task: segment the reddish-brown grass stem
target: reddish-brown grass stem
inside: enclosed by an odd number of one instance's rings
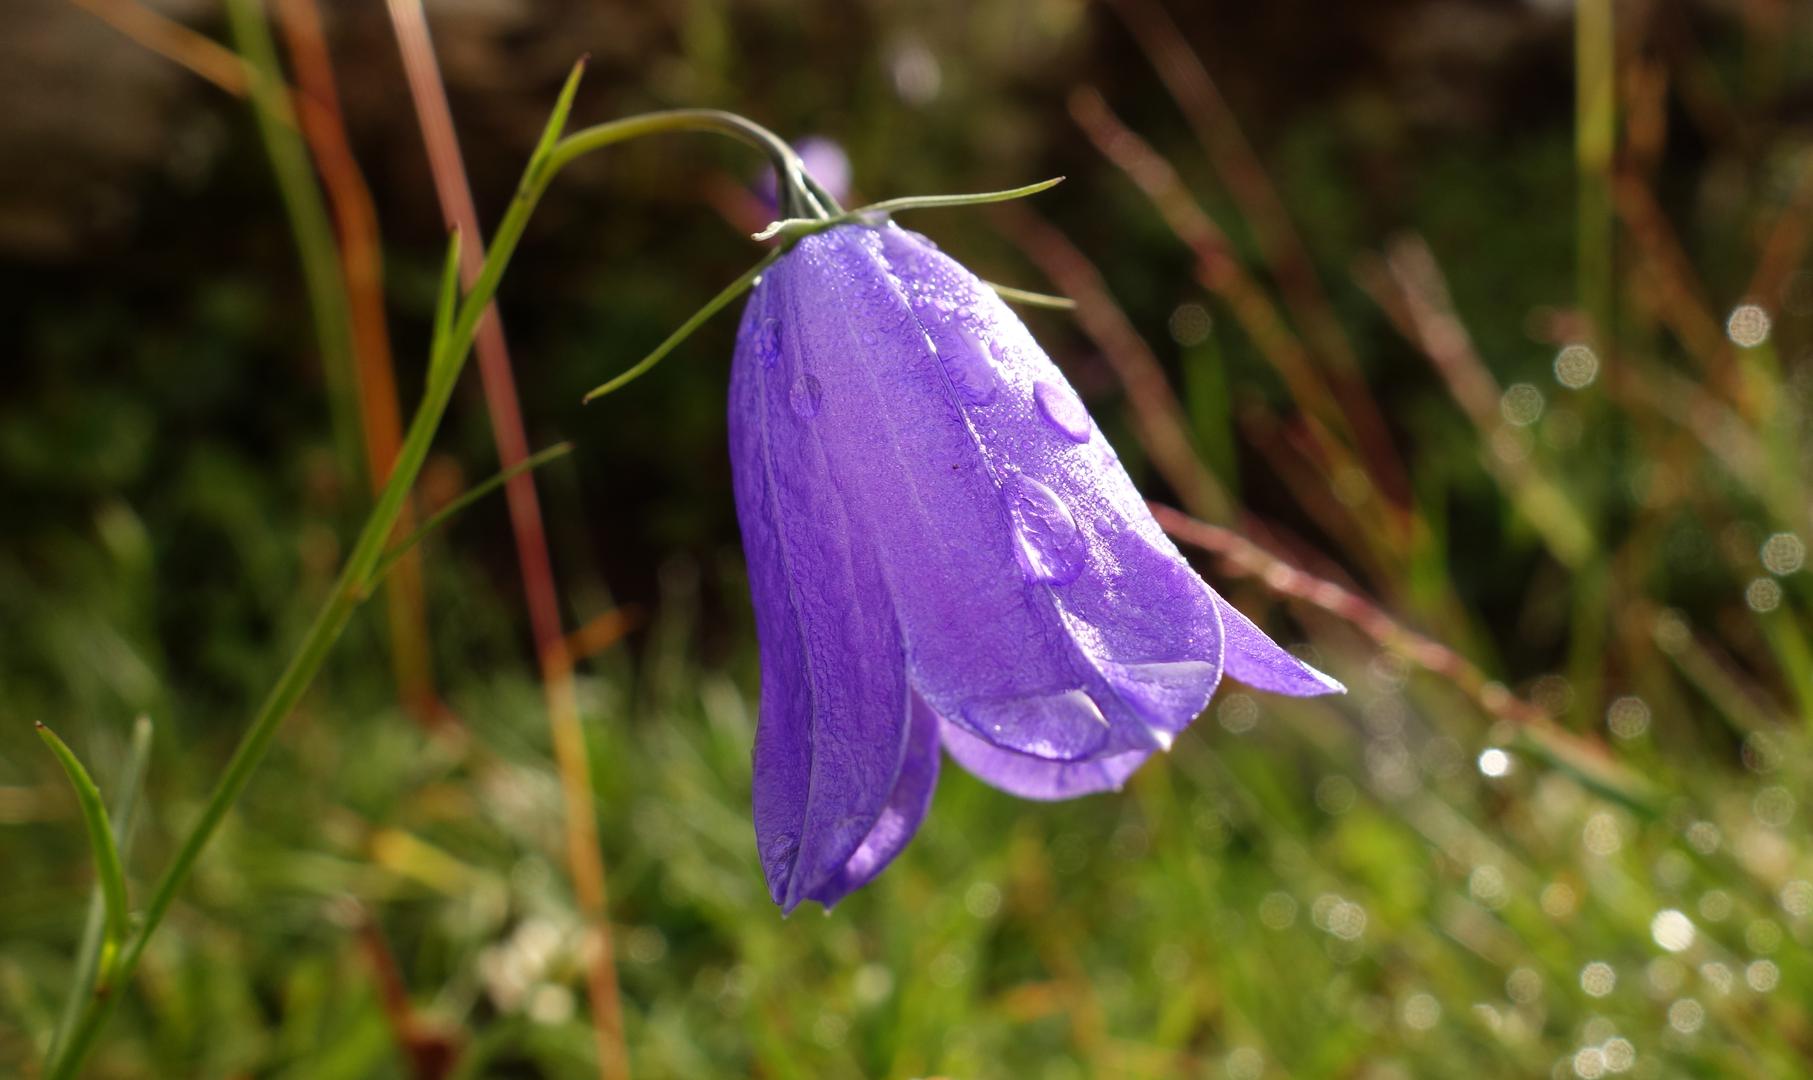
[[[600,1075],[608,1080],[624,1080],[629,1073],[608,909],[605,872],[598,840],[590,765],[573,686],[573,661],[567,645],[539,502],[531,473],[514,475],[505,488],[533,638],[541,672],[557,769],[562,787],[568,867],[585,932],[582,946]],[[440,203],[447,223],[475,242],[482,238],[444,86],[420,0],[389,0],[388,8],[397,36]],[[479,324],[475,348],[500,464],[507,470],[526,459],[529,450],[501,320],[493,303]],[[482,241],[462,245],[462,276],[469,286],[483,262]]]

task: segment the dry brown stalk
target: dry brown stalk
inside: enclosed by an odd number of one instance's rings
[[[605,873],[598,840],[590,766],[573,685],[573,659],[568,650],[542,517],[532,474],[526,470],[509,479],[505,488],[531,627],[541,673],[557,769],[562,787],[567,862],[585,932],[582,947],[600,1075],[608,1080],[625,1080],[629,1073],[608,909]],[[421,0],[389,0],[388,8],[397,36],[441,207],[449,225],[475,241],[462,247],[462,276],[469,288],[483,261],[482,236]],[[475,347],[500,464],[507,469],[523,462],[529,451],[501,320],[493,303],[479,324]]]
[[[1148,504],[1160,526],[1174,538],[1220,557],[1231,571],[1256,579],[1272,592],[1307,603],[1354,626],[1376,644],[1451,682],[1490,716],[1520,724],[1549,723],[1548,714],[1511,694],[1503,685],[1486,677],[1475,665],[1447,647],[1402,625],[1377,605],[1346,588],[1298,568],[1231,530],[1201,522],[1161,504]]]
[[[1164,9],[1152,0],[1110,0],[1110,4],[1136,39],[1185,116],[1214,167],[1247,220],[1264,259],[1278,281],[1279,289],[1319,351],[1339,370],[1358,373],[1353,351],[1315,272],[1313,262],[1261,160],[1204,65]]]
[[[151,8],[139,0],[70,0],[74,4],[87,10],[138,44],[174,62],[235,96],[246,96],[249,80],[245,63],[236,53],[205,36]]]
[[[1639,264],[1661,294],[1655,313],[1680,341],[1684,349],[1699,362],[1711,385],[1730,384],[1720,374],[1728,369],[1728,342],[1698,283],[1690,263],[1651,192],[1637,177],[1623,172],[1613,179],[1614,209],[1623,220],[1642,257]]]
[[[1195,255],[1197,281],[1226,304],[1253,344],[1284,379],[1297,405],[1319,422],[1314,425],[1320,462],[1328,471],[1343,470],[1365,481],[1362,495],[1368,505],[1398,510],[1395,505],[1373,497],[1380,492],[1374,476],[1388,476],[1396,491],[1403,492],[1402,469],[1369,393],[1359,381],[1340,372],[1327,379],[1260,283],[1239,263],[1225,234],[1196,201],[1168,161],[1117,117],[1097,92],[1087,87],[1074,91],[1069,102],[1073,117],[1093,144],[1143,191],[1175,234]],[[1361,467],[1348,443],[1362,447],[1371,467]],[[1402,514],[1393,512],[1387,520],[1401,526]],[[1339,432],[1348,442],[1335,439],[1329,431]]]
[[[402,420],[385,307],[381,237],[373,199],[350,146],[320,14],[315,0],[282,0],[276,7],[298,84],[295,96],[301,131],[315,161],[335,222],[350,325],[350,340],[357,374],[358,402],[369,481],[376,493],[388,480],[401,445]],[[384,586],[393,667],[404,706],[423,725],[433,725],[450,718],[438,700],[432,673],[421,557],[413,548],[400,558],[387,577]],[[397,536],[406,535],[414,529],[414,512],[406,505],[397,523]]]

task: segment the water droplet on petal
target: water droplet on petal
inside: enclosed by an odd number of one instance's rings
[[[1204,661],[1187,660],[1183,661],[1125,664],[1103,661],[1099,666],[1104,678],[1123,700],[1142,718],[1165,734],[1179,730],[1195,718],[1205,706],[1218,681],[1219,671],[1215,664]]]
[[[780,324],[778,319],[770,317],[764,319],[757,331],[754,345],[757,357],[764,368],[772,368],[778,360],[781,352],[780,343]]]
[[[1051,427],[1073,442],[1081,444],[1090,441],[1092,428],[1089,415],[1079,399],[1067,389],[1054,383],[1042,381],[1035,385],[1034,398],[1040,415]]]
[[[1049,760],[1071,761],[1090,757],[1106,744],[1110,731],[1108,722],[1092,700],[1079,689],[1061,693],[974,701],[962,705],[961,715],[973,729],[997,746]]]
[[[820,412],[823,402],[823,392],[821,383],[817,377],[809,373],[804,373],[794,382],[790,390],[789,399],[793,411],[802,418],[812,418]]]
[[[953,384],[962,398],[973,406],[987,404],[995,398],[1001,382],[990,361],[988,348],[968,324],[959,321],[954,328],[958,342],[955,347],[937,351]]]
[[[863,343],[868,346],[875,346],[879,340],[878,336],[874,330],[864,330],[861,336]]]
[[[1021,475],[1009,481],[1006,496],[1016,535],[1020,560],[1029,580],[1036,583],[1067,585],[1081,574],[1086,560],[1087,549],[1074,517],[1058,495],[1034,479]]]

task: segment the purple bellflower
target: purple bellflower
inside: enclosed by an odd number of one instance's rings
[[[992,289],[921,236],[891,224],[841,224],[805,237],[763,273],[748,302],[738,336],[728,405],[735,492],[758,626],[762,679],[754,759],[754,821],[769,892],[785,912],[810,899],[828,907],[875,877],[909,842],[929,807],[943,751],[984,782],[1027,799],[1060,799],[1117,788],[1156,750],[1163,750],[1205,708],[1223,673],[1251,687],[1300,697],[1341,691],[1340,684],[1289,655],[1201,580],[1157,526],[1112,449],[1064,377]]]

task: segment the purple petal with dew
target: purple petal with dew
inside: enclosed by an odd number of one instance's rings
[[[781,260],[763,277],[746,308],[733,367],[728,418],[734,485],[757,622],[762,671],[760,714],[754,749],[754,814],[758,848],[772,898],[787,911],[813,894],[836,894],[872,833],[893,805],[911,746],[911,700],[897,615],[867,532],[851,519],[839,494],[843,482],[800,412],[806,353],[790,330],[798,321],[799,290],[790,286],[791,260]]]
[[[915,697],[905,758],[886,805],[877,821],[844,866],[807,896],[828,908],[878,875],[915,835],[929,807],[940,769],[939,719]]]
[[[943,718],[1008,751],[1071,762],[1162,748],[1204,708],[1220,676],[1222,642],[1214,596],[1158,528],[1121,465],[1061,374],[990,289],[919,236],[889,227],[844,226],[804,239],[786,259],[799,265],[800,296],[816,300],[800,329],[823,395],[819,430],[853,517],[872,535],[901,620],[911,684]]]
[[[1121,788],[1126,779],[1150,757],[1151,751],[1132,751],[1081,762],[1051,761],[1005,749],[980,738],[958,725],[944,721],[940,727],[944,749],[967,771],[992,786],[1019,797],[1040,800],[1059,800]]]
[[[1310,666],[1283,649],[1245,616],[1217,595],[1226,641],[1224,660],[1226,675],[1252,688],[1290,696],[1315,696],[1334,693],[1345,693],[1345,688],[1340,682]]]

